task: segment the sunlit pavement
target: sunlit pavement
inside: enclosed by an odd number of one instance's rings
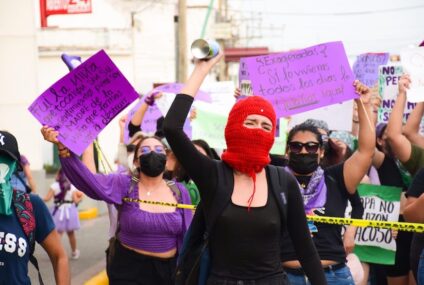
[[[88,280],[102,271],[105,267],[105,252],[108,242],[109,219],[107,214],[90,220],[81,220],[81,228],[77,233],[77,244],[78,248],[81,252],[80,258],[76,260],[69,259],[72,280],[71,285],[82,285]],[[55,284],[54,273],[48,256],[39,244],[37,244],[35,255],[37,257],[44,282],[45,285]],[[32,284],[38,284],[38,279],[36,271],[32,264],[29,264],[29,268]],[[72,252],[71,251],[67,235],[63,234],[62,241],[69,257]]]

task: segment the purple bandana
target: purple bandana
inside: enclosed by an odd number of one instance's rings
[[[308,185],[305,190],[299,183],[299,188],[303,198],[304,204],[305,213],[309,214],[315,209],[323,208],[326,202],[326,198],[327,188],[325,182],[324,170],[319,166],[313,174]]]

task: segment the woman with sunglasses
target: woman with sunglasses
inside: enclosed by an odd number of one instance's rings
[[[57,140],[58,132],[45,125],[41,130],[45,140],[57,144],[63,171],[75,186],[91,198],[113,204],[119,209],[118,228],[109,267],[110,284],[174,284],[173,275],[176,264],[176,256],[182,244],[183,237],[192,219],[192,211],[179,209],[169,206],[165,206],[140,202],[140,200],[149,201],[158,201],[168,203],[179,203],[190,204],[190,199],[187,190],[163,179],[163,174],[165,169],[166,155],[165,147],[158,137],[144,137],[137,145],[135,149],[134,163],[138,171],[137,177],[126,174],[111,174],[107,175],[93,174],[79,161],[78,157]]]
[[[316,127],[304,124],[296,125],[288,134],[288,170],[293,173],[297,180],[304,202],[305,214],[338,217],[344,217],[348,199],[356,193],[356,188],[368,170],[371,165],[375,144],[375,131],[368,120],[371,116],[370,95],[369,89],[358,81],[354,81],[355,92],[361,96],[357,100],[360,126],[358,150],[354,152],[352,156],[342,163],[323,169],[319,166],[324,154],[323,144],[321,135]],[[341,285],[346,284],[353,285],[354,283],[350,272],[346,265],[346,255],[341,232],[341,226],[335,225],[315,223],[310,225],[314,243],[318,251],[328,284],[334,284]],[[281,255],[283,266],[288,274],[291,285],[302,284],[309,284],[306,279],[289,236],[284,238],[281,250]]]

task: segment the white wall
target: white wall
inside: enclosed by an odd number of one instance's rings
[[[2,92],[0,96],[0,129],[7,129],[17,137],[21,153],[27,156],[33,168],[41,169],[43,163],[41,150],[42,142],[39,126],[27,110],[28,107],[37,94],[38,88],[38,76],[37,72],[38,54],[35,35],[36,30],[34,16],[33,1],[23,0],[15,1],[0,1],[0,86],[2,86]]]

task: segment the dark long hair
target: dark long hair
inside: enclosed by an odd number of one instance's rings
[[[323,142],[321,134],[318,129],[318,128],[314,126],[309,124],[301,123],[292,128],[289,133],[287,139],[287,143],[291,142],[295,134],[296,134],[299,132],[309,132],[313,133],[316,137],[317,140],[321,147],[323,144]]]
[[[193,144],[198,146],[202,148],[206,153],[209,158],[213,159],[220,160],[220,158],[219,156],[214,149],[209,146],[209,145],[205,140],[201,139],[195,139],[197,140],[192,140],[192,142]]]
[[[71,189],[71,184],[69,180],[64,173],[61,167],[58,172],[56,177],[56,181],[59,183],[60,191],[55,197],[55,201],[62,201],[65,197],[66,193]]]

